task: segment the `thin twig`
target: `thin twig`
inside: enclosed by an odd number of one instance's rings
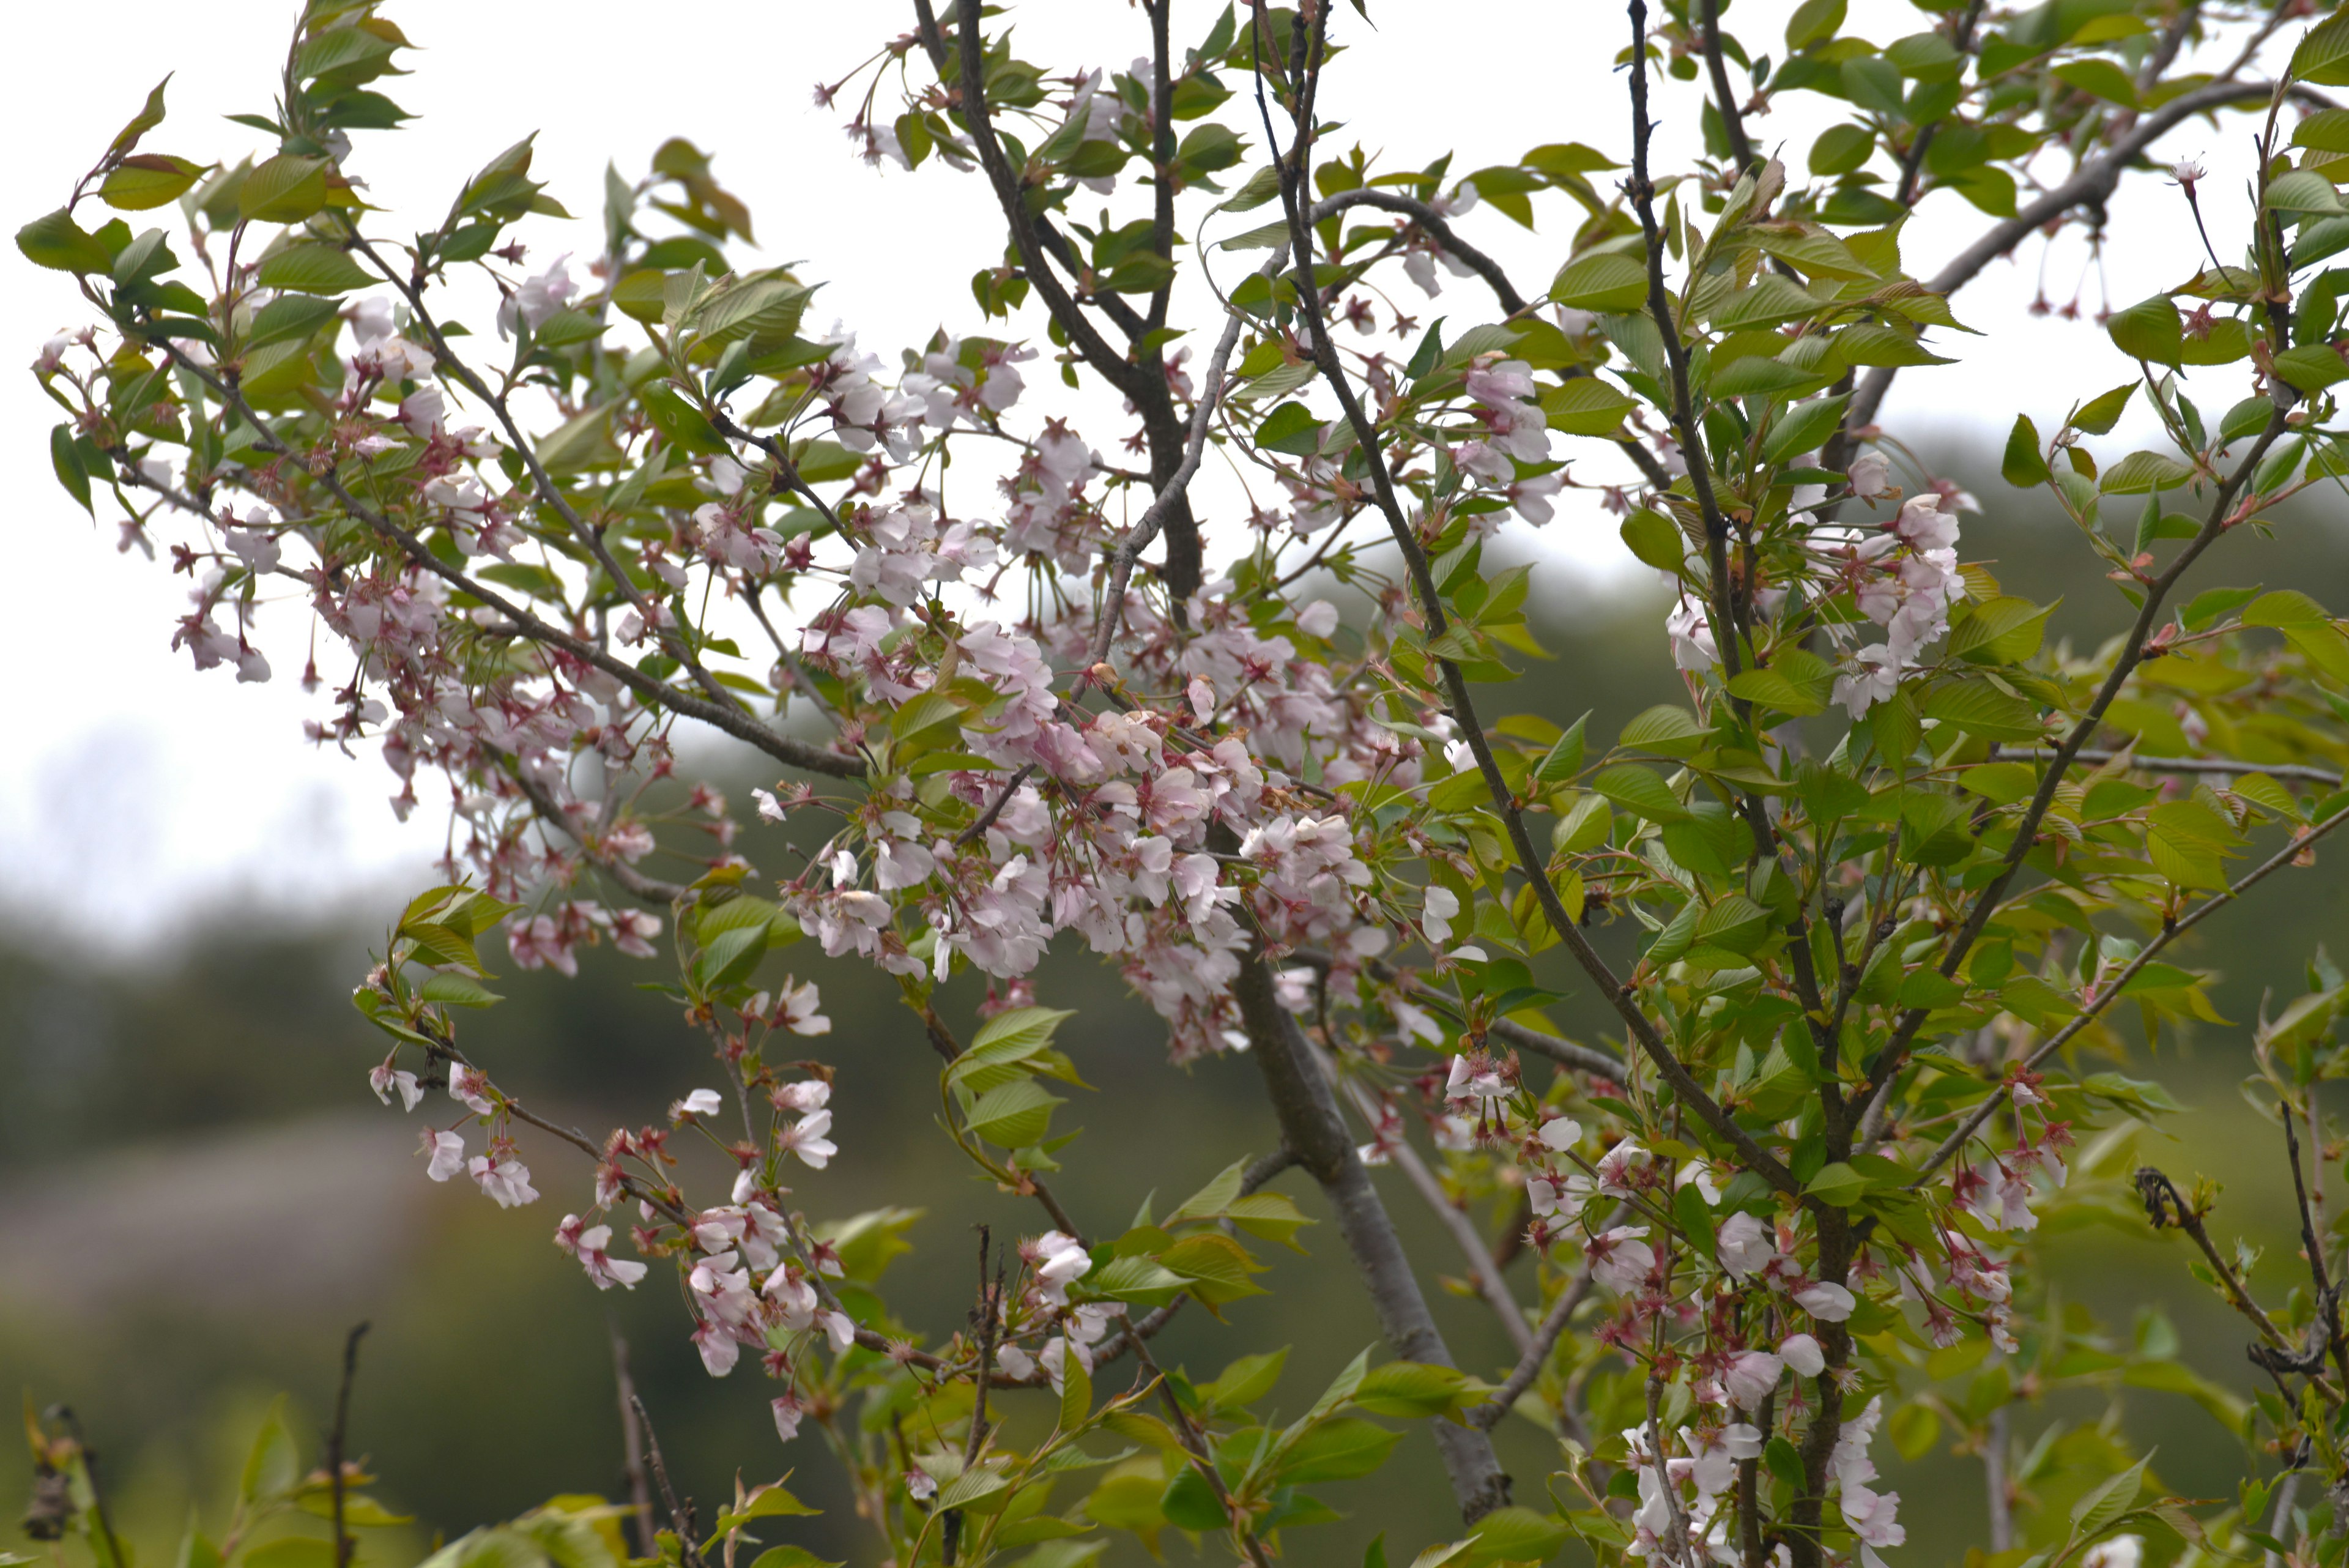
[[[2331,1280],[2323,1247],[2320,1230],[2313,1214],[2302,1171],[2295,1124],[2295,1109],[2288,1099],[2280,1099],[2278,1107],[2291,1166],[2305,1253],[2315,1292],[2315,1316],[2312,1334],[2322,1334],[2344,1378],[2344,1386],[2349,1386],[2349,1352],[2345,1352],[2339,1322],[2338,1298]]]
[[[362,1320],[348,1332],[345,1346],[334,1421],[327,1435],[326,1460],[329,1477],[335,1568],[348,1568],[357,1547],[346,1525],[346,1456],[351,1395],[357,1371],[358,1346],[371,1324]]]
[[[1588,1297],[1595,1278],[1588,1263],[1568,1283],[1535,1331],[1534,1341],[1487,1404],[1468,1412],[1466,1419],[1488,1429],[1501,1422],[1537,1378],[1571,1317]],[[1623,1211],[1619,1206],[1615,1216],[1608,1221],[1609,1229],[1620,1222]]]
[[[2095,206],[2108,199],[2133,161],[2161,135],[2194,115],[2231,103],[2268,99],[2273,96],[2273,84],[2219,82],[2181,94],[2146,118],[2100,156],[2085,162],[2071,177],[1988,230],[1924,285],[1929,293],[1950,296],[2039,228],[2079,206]],[[1862,380],[1847,412],[1844,428],[1856,431],[1872,423],[1897,371],[1887,367],[1871,369]]]
[[[1468,1216],[1451,1201],[1441,1182],[1410,1143],[1399,1139],[1392,1147],[1391,1157],[1462,1252],[1477,1290],[1495,1315],[1520,1357],[1533,1354],[1536,1343],[1534,1331],[1495,1263],[1487,1242]],[[1360,1084],[1341,1077],[1326,1053],[1316,1052],[1317,1059],[1332,1082],[1341,1085],[1347,1096],[1375,1136],[1381,1117],[1377,1102]]]
[[[642,1436],[637,1420],[638,1402],[631,1374],[629,1348],[616,1314],[607,1313],[606,1319],[622,1427],[624,1471],[629,1492],[639,1556],[650,1558],[657,1554],[657,1530],[654,1517]]]
[[[2251,774],[2337,787],[2343,783],[2343,774],[2306,763],[2266,763],[2230,758],[2199,758],[2137,755],[2128,751],[2082,749],[2068,760],[2082,765],[2098,765],[2124,760],[2131,769],[2156,774],[2240,775]],[[2019,749],[2000,747],[1995,753],[2001,759],[2047,761],[2055,759],[2059,753],[2049,748]]]
[[[1174,1392],[1164,1373],[1143,1347],[1136,1345],[1135,1355],[1149,1373],[1157,1380],[1164,1402],[1174,1421],[1178,1435],[1195,1468],[1209,1486],[1225,1512],[1234,1541],[1256,1568],[1272,1568],[1246,1513],[1233,1500],[1202,1430]]]
[[[688,1568],[702,1568],[703,1559],[697,1542],[695,1515],[690,1499],[681,1504],[668,1477],[658,1438],[642,1398],[631,1393],[630,1399],[644,1435],[652,1474],[658,1488],[673,1528],[679,1540],[682,1557]]]
[[[1732,88],[1722,46],[1719,21],[1719,0],[1702,0],[1702,45],[1713,91],[1714,99],[1735,168],[1742,174],[1749,171],[1755,158],[1744,124],[1742,113]],[[1635,58],[1630,67],[1635,72],[1643,69],[1643,62]]]
[[[2344,810],[2313,827],[2301,829],[2282,849],[2224,890],[2175,921],[2166,924],[2112,981],[2089,1000],[2079,1013],[2033,1051],[2023,1065],[2033,1069],[2086,1028],[2149,962],[2175,940],[2281,868],[2290,865],[2316,842],[2349,818],[2349,810]],[[1995,1110],[2001,1100],[1994,1094],[1925,1158],[1910,1189],[1920,1187],[1971,1138]]]
[[[968,826],[957,836],[954,844],[957,848],[965,847],[983,835],[995,823],[1011,797],[1033,772],[1034,763],[1022,765],[1012,776],[984,812]]]
[[[1610,1052],[1540,1032],[1506,1018],[1496,1018],[1485,1024],[1485,1033],[1520,1049],[1544,1056],[1560,1065],[1622,1085],[1630,1075],[1623,1060]],[[1371,959],[1362,966],[1378,982],[1393,985],[1413,999],[1434,1002],[1456,1014],[1465,1014],[1462,1000],[1380,960]],[[1316,949],[1295,949],[1291,956],[1301,963],[1325,969],[1332,962],[1330,955]]]
[[[1113,556],[1089,667],[1103,663],[1123,625],[1125,594],[1139,556],[1157,536],[1166,518],[1184,503],[1189,485],[1199,466],[1216,409],[1223,392],[1228,363],[1247,317],[1239,306],[1228,306],[1226,323],[1207,364],[1180,462],[1141,516],[1126,534]],[[1267,279],[1277,276],[1288,252],[1284,244],[1259,271]]]
[[[999,1317],[1000,1279],[991,1291],[989,1278],[991,1235],[988,1226],[978,1224],[978,1306],[975,1314],[979,1343],[973,1409],[966,1442],[962,1473],[968,1475],[978,1461],[988,1432],[988,1400]],[[941,1563],[944,1568],[954,1568],[958,1550],[962,1516],[960,1509],[948,1509],[941,1526]]]

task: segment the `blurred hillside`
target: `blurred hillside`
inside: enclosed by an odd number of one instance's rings
[[[704,1377],[661,1273],[634,1295],[598,1295],[547,1240],[559,1216],[587,1202],[585,1163],[543,1138],[523,1145],[544,1202],[502,1212],[464,1184],[424,1180],[412,1119],[375,1106],[363,1076],[382,1048],[346,999],[367,962],[367,926],[287,932],[259,912],[221,911],[178,950],[133,970],[85,964],[26,927],[0,950],[0,1386],[78,1407],[150,1563],[170,1549],[193,1497],[216,1500],[267,1397],[286,1388],[313,1428],[329,1402],[341,1334],[367,1318],[353,1439],[382,1473],[381,1493],[450,1534],[568,1490],[621,1490],[608,1324],[623,1332],[679,1485],[707,1501],[796,1466],[795,1488],[831,1511],[798,1538],[826,1556],[870,1559],[814,1439],[778,1446],[757,1379]],[[821,981],[834,1030],[819,1053],[838,1065],[838,1159],[797,1195],[819,1217],[905,1204],[927,1210],[893,1277],[904,1315],[937,1334],[960,1320],[968,1296],[972,1224],[1025,1233],[1038,1217],[973,1179],[933,1126],[935,1064],[888,977],[798,946],[771,962]],[[2207,929],[2183,961],[2223,971],[2220,1026],[2131,1069],[2163,1080],[2194,1109],[2143,1151],[2180,1180],[2208,1172],[2228,1188],[2214,1230],[2269,1247],[2259,1278],[2273,1289],[2290,1279],[2289,1190],[2277,1140],[2236,1090],[2262,992],[2292,993],[2318,943],[2349,955],[2349,888],[2337,849]],[[1061,1187],[1087,1224],[1113,1230],[1155,1189],[1163,1205],[1274,1139],[1245,1057],[1170,1069],[1156,1021],[1081,954],[1046,965],[1039,996],[1081,1011],[1061,1039],[1098,1094],[1077,1096],[1063,1125],[1084,1127]],[[504,972],[508,1003],[472,1023],[468,1039],[504,1084],[541,1108],[591,1130],[645,1116],[713,1075],[668,1002],[634,988],[659,967],[597,952],[576,980]],[[1536,608],[1555,659],[1489,700],[1568,722],[1588,707],[1594,738],[1680,690],[1664,654],[1661,591],[1545,584]],[[1298,1407],[1376,1333],[1327,1225],[1220,1324],[1190,1310],[1163,1341],[1162,1357],[1207,1376],[1244,1348],[1294,1344],[1282,1404]],[[2143,1312],[2168,1314],[2189,1366],[2240,1389],[2251,1386],[2237,1325],[2186,1272],[2181,1248],[2131,1227],[2070,1235],[2052,1248],[2052,1284],[2128,1336]],[[1989,517],[1969,520],[1963,554],[2043,598],[2064,594],[2055,628],[2084,646],[2120,627],[2127,607],[2059,517],[1978,476]],[[1354,1517],[1291,1548],[1301,1561],[1353,1563],[1376,1530],[1412,1546],[1450,1534],[1450,1501],[1424,1447],[1330,1499]],[[2221,544],[2198,582],[2298,586],[2337,609],[2349,605],[2349,555],[2340,521],[2311,516]],[[1954,1563],[1982,1534],[1980,1467],[1938,1453],[1887,1475],[1906,1496],[1907,1564]],[[2182,1397],[2133,1392],[2127,1417],[2178,1491],[2222,1496],[2242,1467],[2240,1447]],[[1502,1338],[1481,1307],[1453,1295],[1437,1309],[1464,1366],[1505,1366]],[[1409,1189],[1388,1181],[1389,1199],[1431,1281],[1458,1265]],[[1556,1453],[1546,1435],[1515,1421],[1500,1431],[1521,1495],[1537,1497]],[[1557,1012],[1568,1033],[1601,1032],[1602,1008],[1578,994]],[[2024,1437],[2052,1419],[2097,1420],[2101,1406],[2033,1412]],[[968,1019],[979,988],[961,979],[941,1012]],[[24,1472],[0,1469],[0,1509],[20,1507]],[[773,836],[747,846],[761,865],[783,864]],[[1555,952],[1542,961],[1561,991],[1578,990]],[[1318,1215],[1319,1196],[1292,1176],[1287,1188]]]

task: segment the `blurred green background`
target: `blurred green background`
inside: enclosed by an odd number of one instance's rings
[[[311,1433],[330,1407],[341,1336],[362,1317],[375,1325],[362,1354],[352,1440],[381,1474],[380,1496],[418,1515],[417,1541],[515,1513],[560,1490],[624,1491],[608,1331],[617,1323],[680,1487],[705,1502],[796,1467],[795,1490],[829,1511],[794,1537],[827,1557],[872,1558],[818,1442],[777,1443],[759,1378],[703,1376],[670,1279],[657,1269],[637,1293],[599,1295],[548,1240],[557,1218],[588,1201],[585,1161],[541,1137],[523,1144],[544,1201],[500,1211],[465,1183],[429,1184],[414,1155],[417,1120],[377,1106],[363,1080],[382,1045],[346,1000],[395,892],[367,919],[290,927],[264,911],[214,910],[177,950],[131,966],[88,963],[27,922],[0,946],[0,1383],[79,1411],[126,1527],[152,1564],[169,1553],[192,1499],[216,1511],[269,1397],[284,1389]],[[773,961],[821,981],[834,1032],[815,1051],[838,1065],[836,1162],[801,1183],[797,1199],[819,1218],[905,1203],[927,1210],[891,1279],[900,1313],[938,1334],[960,1321],[969,1295],[973,1223],[1020,1234],[1041,1228],[1032,1207],[978,1184],[934,1127],[935,1063],[888,977],[799,945]],[[2143,1150],[2181,1182],[2204,1173],[2226,1183],[2213,1230],[2270,1249],[2254,1278],[2274,1297],[2293,1282],[2289,1185],[2279,1137],[2238,1093],[2262,993],[2293,994],[2318,944],[2349,955],[2349,910],[2337,847],[2199,935],[2185,961],[2223,971],[2217,1000],[2227,1019],[2130,1070],[2161,1079],[2192,1109]],[[1057,1187],[1087,1226],[1115,1230],[1150,1191],[1177,1200],[1228,1163],[1274,1144],[1253,1064],[1241,1056],[1172,1069],[1155,1018],[1082,955],[1054,959],[1038,977],[1040,1000],[1081,1010],[1061,1039],[1099,1093],[1078,1096],[1061,1125],[1084,1127]],[[634,987],[661,969],[601,951],[572,982],[492,960],[511,1002],[471,1024],[468,1041],[505,1087],[588,1130],[646,1118],[713,1075],[668,1002]],[[1591,707],[1594,738],[1680,690],[1666,659],[1659,588],[1578,584],[1552,567],[1535,605],[1551,661],[1487,699],[1566,721]],[[1268,1295],[1233,1304],[1227,1325],[1189,1310],[1162,1342],[1161,1357],[1206,1376],[1243,1351],[1293,1345],[1281,1405],[1297,1409],[1376,1333],[1331,1229],[1306,1232],[1312,1257],[1277,1256]],[[2186,1271],[2183,1241],[2130,1223],[2045,1237],[2050,1286],[2096,1313],[2124,1345],[2149,1313],[2174,1324],[2182,1361],[2236,1389],[2251,1386],[2240,1325]],[[2080,646],[2118,628],[2127,608],[2063,520],[1957,454],[1942,454],[1990,509],[1969,521],[1961,553],[2038,599],[2064,596],[2054,627]],[[1291,1536],[1294,1561],[1354,1563],[1378,1530],[1409,1554],[1457,1525],[1423,1435],[1374,1479],[1325,1489],[1348,1522]],[[1954,1563],[1984,1538],[1982,1470],[1947,1435],[1913,1465],[1878,1447],[1909,1534],[1896,1563]],[[2292,586],[2349,607],[2349,530],[2311,506],[2268,538],[2225,540],[2194,582]],[[2121,1417],[2170,1489],[2192,1498],[2229,1496],[2246,1462],[2241,1445],[2183,1397],[2131,1390]],[[1496,1373],[1508,1356],[1485,1309],[1440,1283],[1459,1263],[1413,1195],[1391,1171],[1381,1178],[1464,1366]],[[1499,1433],[1521,1499],[1537,1501],[1557,1451],[1546,1434],[1512,1420]],[[2104,1401],[2074,1397],[2021,1412],[2017,1434],[2107,1416]],[[1585,994],[1558,1012],[1571,1033],[1604,1028]],[[20,1512],[26,1471],[0,1466],[0,1504]],[[968,1020],[978,987],[958,979],[946,1015]],[[763,866],[783,864],[771,829],[748,850]],[[1284,1183],[1318,1217],[1319,1195],[1294,1175]]]

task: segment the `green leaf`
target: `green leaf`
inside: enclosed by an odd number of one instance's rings
[[[2329,344],[2319,343],[2302,346],[2274,356],[2273,363],[2276,372],[2296,389],[2306,394],[2320,390],[2349,378],[2349,363]]]
[[[473,979],[463,975],[445,972],[431,975],[419,989],[419,995],[423,1002],[471,1008],[485,1008],[503,1000],[501,994],[492,992]]]
[[[2299,80],[2319,85],[2349,85],[2349,14],[2337,12],[2311,28],[2295,47],[2291,61],[2291,75]]]
[[[753,1561],[750,1568],[844,1568],[842,1563],[821,1559],[805,1548],[795,1544],[786,1544],[771,1548],[761,1552]]]
[[[2005,742],[2030,742],[2044,738],[2044,727],[2033,704],[1976,679],[1940,685],[1927,699],[1925,715],[1986,739]]]
[[[2152,1454],[2148,1454],[2128,1469],[2082,1496],[2072,1507],[2070,1518],[2080,1540],[2093,1539],[2117,1521],[2130,1508],[2142,1486],[2143,1474]]]
[[[328,160],[282,153],[260,163],[248,174],[238,191],[240,214],[248,221],[294,224],[307,219],[324,208],[327,192]]]
[[[2276,628],[2324,624],[2330,618],[2322,606],[2310,596],[2296,590],[2280,590],[2261,595],[2243,608],[2241,618],[2243,625]]]
[[[1789,52],[1799,52],[1811,45],[1832,37],[1843,24],[1847,10],[1847,0],[1801,0],[1785,25],[1785,38]]]
[[[282,1395],[272,1405],[241,1472],[239,1496],[247,1504],[279,1499],[291,1491],[300,1479],[299,1455],[285,1418],[285,1400]]]
[[[1642,507],[1628,515],[1619,529],[1620,537],[1635,557],[1648,566],[1676,574],[1682,569],[1685,541],[1678,526],[1659,512]]]
[[[1285,1347],[1274,1352],[1241,1357],[1225,1367],[1213,1382],[1200,1386],[1197,1391],[1210,1407],[1222,1409],[1237,1409],[1252,1404],[1271,1392],[1283,1370],[1288,1350]]]
[[[150,91],[140,110],[120,130],[110,145],[109,151],[118,154],[128,154],[147,132],[161,123],[166,117],[165,90],[171,78],[170,73]]]
[[[2323,175],[2303,168],[2279,174],[2268,183],[2263,204],[2268,210],[2290,213],[2330,214],[2342,211],[2338,190]]]
[[[1548,427],[1566,434],[1590,437],[1609,437],[1620,427],[1625,413],[1636,404],[1634,398],[1594,376],[1582,376],[1544,389],[1540,400]]]
[[[2175,367],[2180,363],[2182,323],[2175,304],[2168,296],[2157,296],[2114,315],[2106,324],[2108,335],[2122,352],[2138,360]]]
[[[1763,452],[1765,460],[1774,464],[1785,462],[1787,458],[1819,449],[1838,426],[1849,400],[1849,394],[1820,398],[1788,407],[1780,412],[1764,439]]]
[[[1541,784],[1558,784],[1571,779],[1580,771],[1585,754],[1584,729],[1590,714],[1587,712],[1573,723],[1533,770],[1533,777]]]
[[[316,295],[336,295],[368,286],[378,279],[341,247],[325,244],[306,243],[285,247],[264,258],[257,275],[257,282],[270,288]]]
[[[258,348],[275,342],[310,337],[322,325],[337,317],[337,307],[332,300],[290,294],[272,301],[254,315],[249,329],[248,347]]]
[[[141,211],[167,205],[192,187],[204,167],[181,158],[160,154],[141,154],[127,157],[105,177],[98,193],[107,204],[121,211]]]
[[[1495,1510],[1480,1519],[1470,1532],[1470,1552],[1460,1561],[1464,1568],[1493,1563],[1545,1563],[1562,1549],[1572,1533],[1567,1525],[1554,1518],[1518,1504]]]
[[[1439,1416],[1485,1401],[1485,1385],[1457,1369],[1406,1361],[1392,1361],[1369,1371],[1351,1397],[1354,1405],[1371,1414],[1407,1419]]]
[[[2129,109],[2138,108],[2139,102],[2135,86],[2127,73],[2111,60],[2101,56],[2091,56],[2056,66],[2051,74],[2068,85],[2092,96]]]
[[[2004,595],[1980,606],[1951,633],[1950,653],[1985,665],[2008,665],[2027,659],[2036,653],[2043,642],[2046,622],[2056,605],[2040,607],[2024,598]]]
[[[1167,1521],[1178,1528],[1202,1533],[1226,1528],[1230,1522],[1213,1488],[1195,1467],[1186,1466],[1168,1483],[1159,1501],[1159,1507]]]
[[[1625,725],[1618,740],[1620,748],[1650,751],[1678,757],[1689,755],[1700,748],[1708,732],[1687,710],[1671,704],[1660,704],[1642,711]]]
[[[1370,1474],[1383,1464],[1402,1434],[1361,1417],[1341,1417],[1312,1426],[1276,1457],[1274,1463],[1280,1478],[1292,1485],[1348,1480]]]
[[[1867,1190],[1868,1181],[1848,1164],[1837,1162],[1824,1167],[1804,1188],[1806,1194],[1818,1199],[1832,1207],[1847,1208]]]
[[[1658,774],[1648,768],[1625,762],[1605,769],[1594,779],[1592,787],[1617,807],[1659,824],[1688,819],[1690,814]]]
[[[1185,1236],[1160,1252],[1156,1262],[1164,1270],[1181,1278],[1210,1306],[1264,1292],[1249,1277],[1262,1268],[1238,1242],[1216,1231],[1200,1231]]]
[[[2149,493],[2176,487],[2191,478],[2194,471],[2186,464],[2154,452],[2141,451],[2129,453],[2103,472],[2099,480],[2099,491],[2106,494]]]
[[[1865,165],[1875,151],[1876,140],[1873,130],[1866,125],[1842,121],[1826,129],[1813,143],[1807,157],[1807,167],[1813,174],[1826,179],[1852,172]]]
[[[1555,277],[1550,292],[1553,301],[1562,306],[1601,313],[1621,313],[1640,310],[1648,299],[1648,274],[1642,259],[1616,251],[1586,254],[1568,262]]]
[[[52,428],[50,450],[54,472],[61,485],[88,512],[94,513],[89,478],[82,463],[70,425],[61,423]]]
[[[1074,1011],[1031,1007],[1007,1010],[995,1015],[981,1027],[973,1042],[972,1052],[990,1051],[1010,1053],[1025,1051],[1050,1044],[1061,1023],[1075,1015]]]
[[[16,233],[16,244],[26,258],[43,267],[78,274],[109,273],[112,265],[112,254],[104,243],[79,227],[67,211],[61,209],[26,224]]]
[[[1785,322],[1807,318],[1823,308],[1821,302],[1795,282],[1775,272],[1764,272],[1753,286],[1730,295],[1711,312],[1710,324],[1717,330],[1723,331],[1775,327]]]
[[[2349,153],[2349,109],[2324,109],[2307,115],[2299,120],[2292,132],[2292,145],[2332,153]]]
[[[1310,455],[1318,450],[1322,421],[1303,403],[1291,401],[1278,406],[1257,426],[1257,443],[1265,449],[1299,456]]]
[[[972,1106],[966,1119],[971,1133],[1007,1148],[1021,1148],[1042,1140],[1049,1129],[1052,1109],[1065,1100],[1049,1093],[1033,1078],[1025,1076],[986,1092]]]
[[[2133,381],[2101,394],[2078,410],[2069,421],[2070,427],[2093,434],[2106,434],[2117,421],[2139,385]]]

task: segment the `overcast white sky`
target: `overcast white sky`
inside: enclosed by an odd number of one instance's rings
[[[0,483],[17,499],[8,525],[16,586],[0,635],[15,730],[0,764],[0,909],[59,938],[122,947],[254,898],[297,918],[409,877],[439,848],[440,825],[429,808],[402,828],[388,813],[389,778],[371,753],[354,762],[305,746],[300,722],[316,710],[296,687],[305,629],[282,610],[265,644],[282,674],[267,687],[236,686],[226,669],[198,675],[168,644],[189,585],[138,556],[118,555],[107,501],[94,526],[50,477],[45,439],[56,411],[26,374],[0,373]],[[399,0],[388,10],[420,47],[391,93],[420,119],[397,137],[363,137],[356,164],[378,203],[429,223],[466,174],[524,133],[539,131],[536,171],[580,220],[533,222],[533,263],[566,249],[594,252],[605,160],[636,176],[662,139],[680,133],[717,154],[719,177],[750,203],[769,262],[795,262],[825,285],[813,320],[842,318],[886,358],[936,328],[978,330],[964,279],[1000,253],[1002,233],[979,182],[929,164],[915,175],[865,169],[809,92],[911,24],[910,4],[716,0],[674,16],[590,0],[559,8],[468,0]],[[1529,6],[1514,0],[1373,0],[1374,32],[1340,7],[1341,35],[1354,51],[1330,77],[1322,107],[1395,166],[1419,167],[1449,147],[1461,171],[1569,139],[1620,153],[1628,112],[1610,64],[1629,28],[1612,5]],[[57,204],[156,79],[173,70],[169,119],[145,146],[204,160],[241,157],[256,138],[221,115],[268,107],[294,0],[109,0],[103,6],[32,5],[16,13],[0,191],[8,230]],[[2044,417],[2127,377],[2130,369],[2093,325],[2028,317],[2043,248],[2034,241],[1958,296],[1958,317],[1995,335],[1939,343],[1961,364],[1901,378],[1884,416],[1903,435],[1999,437],[2017,410]],[[2110,290],[2125,305],[2192,273],[2197,256],[2175,192],[2147,180],[2115,208]],[[1015,7],[1022,55],[1049,67],[1123,65],[1140,50],[1139,15],[1116,0],[1030,0]],[[67,279],[30,267],[10,246],[0,263],[0,364],[26,364],[47,334],[83,321]],[[1559,221],[1533,235],[1487,210],[1469,219],[1471,233],[1536,294],[1563,256],[1565,199],[1548,198]],[[1539,540],[1556,572],[1603,577],[1629,566],[1609,518],[1568,507]],[[2244,130],[2197,124],[2174,132],[2162,151],[2204,158],[2214,231],[2241,207]],[[1986,219],[1947,193],[1926,203],[1904,246],[1910,272],[1927,276]],[[1695,88],[1672,82],[1661,98],[1660,169],[1694,136]],[[1900,0],[1860,0],[1854,28],[1881,44],[1923,24]],[[1745,0],[1730,22],[1757,46],[1775,45],[1790,4]],[[1222,0],[1177,0],[1177,42],[1204,35]],[[2085,252],[2067,243],[2047,265],[2050,292],[2067,298]],[[1419,316],[1488,310],[1479,293],[1456,281]],[[1753,124],[1757,141],[1805,144],[1792,108]]]

